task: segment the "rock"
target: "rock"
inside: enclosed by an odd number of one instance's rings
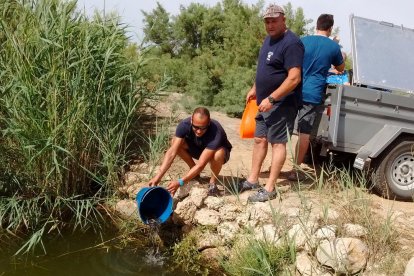
[[[263,223],[267,223],[272,222],[272,218],[273,218],[271,209],[268,202],[258,202],[247,206],[246,213],[249,219],[250,220],[259,222]]]
[[[230,221],[234,221],[239,216],[241,211],[239,206],[235,204],[227,204],[220,208],[219,212],[220,214],[221,220]]]
[[[291,208],[282,209],[280,212],[288,217],[292,218],[297,217],[300,215],[300,209],[296,207],[289,207]]]
[[[120,216],[121,217],[125,219],[138,219],[138,212],[137,205],[136,201],[132,200],[121,200],[115,204],[115,210]]]
[[[130,186],[134,184],[143,180],[147,180],[149,179],[149,175],[148,174],[144,174],[130,171],[131,172],[127,172],[124,176],[125,185],[128,186]]]
[[[211,232],[205,232],[207,233],[203,233],[201,237],[198,238],[197,243],[197,247],[198,251],[202,251],[207,248],[214,248],[219,246],[222,244],[222,240],[220,238],[217,234],[209,233]]]
[[[149,173],[149,165],[146,163],[138,163],[136,164],[132,164],[130,167],[130,171],[134,172],[145,173]]]
[[[197,210],[197,208],[193,201],[189,199],[189,196],[182,201],[177,203],[177,205],[173,213],[173,218],[172,218],[174,223],[179,225],[190,224],[193,222],[194,216]]]
[[[319,275],[317,276],[323,275],[327,275],[325,276],[331,275],[330,273],[323,270],[319,267],[318,263],[310,258],[310,256],[305,253],[299,253],[296,258],[296,268],[301,275],[304,276],[314,276]]]
[[[217,260],[220,255],[220,250],[216,248],[206,248],[205,250],[201,251],[201,255],[203,259],[205,264],[209,267],[218,268],[218,264]]]
[[[271,243],[278,244],[279,242],[279,236],[276,227],[272,224],[268,224],[254,228],[254,236],[256,240],[260,240],[263,241],[267,243]]]
[[[224,223],[220,223],[217,227],[217,232],[222,238],[225,242],[228,242],[233,240],[240,230],[240,229],[239,225],[235,222],[222,222]]]
[[[206,209],[201,209],[197,211],[196,212],[194,218],[194,222],[200,225],[209,226],[217,226],[220,222],[220,215],[217,211]]]
[[[348,237],[362,237],[367,235],[368,233],[368,229],[360,225],[356,224],[351,224],[349,223],[344,225],[344,235]]]
[[[208,196],[210,197],[205,198],[204,203],[208,209],[213,209],[211,210],[219,211],[222,206],[224,206],[225,202],[224,202],[223,198],[219,197],[214,197]]]
[[[308,242],[313,232],[317,225],[317,223],[313,221],[310,221],[304,224],[296,224],[291,227],[291,229],[289,229],[287,234],[289,238],[295,242],[296,248],[297,250],[303,249]]]
[[[320,264],[333,268],[337,274],[353,274],[358,272],[365,268],[367,261],[369,250],[365,243],[359,239],[351,238],[339,238],[332,240],[323,240],[318,247],[316,252],[316,256]]]
[[[208,193],[207,189],[195,186],[194,185],[190,191],[189,196],[189,197],[192,201],[197,207],[197,208],[201,208],[201,207],[203,204],[206,197],[207,199]]]
[[[407,264],[406,268],[405,269],[404,276],[414,276],[414,257],[412,257]]]
[[[330,225],[321,228],[316,231],[313,236],[317,239],[319,240],[328,239],[332,239],[336,237],[336,232],[337,226],[335,225]]]
[[[326,209],[328,210],[324,210],[319,213],[319,218],[324,221],[328,221],[337,220],[339,217],[339,213],[333,209]]]

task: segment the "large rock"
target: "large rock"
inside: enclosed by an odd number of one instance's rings
[[[367,235],[368,233],[368,229],[362,226],[357,224],[352,224],[348,223],[344,225],[344,235],[348,237],[362,237]]]
[[[135,200],[128,200],[124,199],[126,200],[122,200],[116,203],[115,208],[115,210],[120,216],[121,217],[125,219],[138,219],[138,213],[137,204]]]
[[[220,222],[220,215],[217,211],[208,209],[201,209],[197,211],[196,212],[194,218],[194,222],[200,225],[209,226],[217,226]]]
[[[222,220],[229,221],[234,221],[240,215],[241,211],[239,206],[235,204],[230,203],[225,205],[221,208],[219,210],[220,216]]]
[[[189,193],[189,197],[192,201],[197,207],[197,208],[201,208],[201,207],[203,204],[206,197],[207,199],[208,193],[207,189],[196,186],[193,186]]]
[[[296,268],[301,275],[304,276],[318,276],[327,275],[325,276],[331,275],[330,273],[325,271],[321,269],[317,262],[313,260],[305,253],[299,253],[296,258]]]
[[[332,240],[326,240],[322,241],[318,247],[316,252],[316,256],[320,264],[333,268],[337,274],[353,274],[358,272],[365,268],[367,261],[369,252],[368,248],[364,242],[358,239],[352,238],[339,238]]]
[[[239,225],[235,222],[222,222],[224,223],[220,223],[217,227],[217,232],[222,239],[223,240],[226,242],[232,241],[238,233],[239,233],[240,229]]]
[[[173,213],[173,218],[172,218],[174,223],[179,225],[190,224],[193,222],[194,216],[197,210],[197,207],[189,197],[187,197],[182,201],[177,203],[177,205]]]

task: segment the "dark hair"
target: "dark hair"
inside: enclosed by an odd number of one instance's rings
[[[204,107],[197,107],[193,112],[192,116],[196,115],[194,114],[199,114],[205,116],[207,116],[208,119],[210,119],[210,113],[208,109]]]
[[[316,29],[318,30],[325,31],[329,30],[334,24],[334,19],[333,15],[329,14],[322,14],[318,17]]]

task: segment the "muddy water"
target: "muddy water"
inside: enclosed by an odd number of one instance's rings
[[[0,250],[0,275],[28,275],[32,276],[41,275],[75,275],[77,276],[86,275],[189,275],[178,271],[170,272],[168,265],[168,256],[161,252],[158,246],[150,248],[119,248],[119,242],[106,243],[103,245],[98,245],[104,240],[110,240],[111,236],[105,237],[98,237],[93,233],[88,233],[84,234],[78,234],[68,235],[44,242],[47,249],[47,254],[40,252],[32,257],[11,257],[16,249]]]

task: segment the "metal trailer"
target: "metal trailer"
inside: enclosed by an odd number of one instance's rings
[[[414,30],[388,23],[371,20],[350,15],[353,65],[353,86],[340,85],[328,87],[325,105],[330,111],[323,114],[313,141],[322,145],[321,155],[325,155],[328,150],[340,154],[344,152],[356,155],[352,166],[361,170],[369,170],[374,189],[387,198],[412,199],[414,194],[414,96],[412,92],[414,88],[414,55],[412,51],[414,43]]]

